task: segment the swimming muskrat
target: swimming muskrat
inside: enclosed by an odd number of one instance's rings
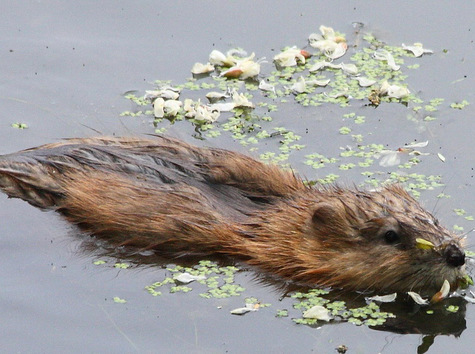
[[[267,165],[241,154],[217,148],[199,148],[169,137],[158,136],[149,139],[104,137],[66,140],[0,157],[0,188],[11,197],[19,197],[38,207],[55,209],[88,232],[105,238],[115,245],[125,245],[177,254],[218,254],[236,257],[269,273],[301,283],[364,290],[437,292],[446,278],[454,289],[464,274],[465,254],[459,238],[445,228],[400,186],[390,185],[376,191],[319,186],[309,187],[291,171],[284,171],[273,165]],[[419,239],[429,241],[433,247],[421,250]]]

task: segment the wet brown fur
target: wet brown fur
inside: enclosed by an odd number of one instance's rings
[[[335,187],[308,187],[292,172],[264,164],[244,155],[220,149],[199,148],[175,139],[158,136],[150,139],[132,138],[104,138],[72,139],[0,157],[0,187],[10,196],[23,198],[32,204],[44,208],[54,208],[89,232],[107,239],[112,243],[179,254],[221,254],[237,257],[269,273],[302,283],[364,290],[369,289],[393,291],[423,290],[436,291],[447,278],[453,287],[463,274],[463,267],[446,264],[448,245],[461,252],[462,246],[457,238],[443,227],[400,186],[392,185],[373,192]],[[396,244],[388,244],[383,237],[388,230],[395,230],[401,238]],[[416,248],[416,238],[422,238],[436,245],[431,251]]]

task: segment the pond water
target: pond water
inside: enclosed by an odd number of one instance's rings
[[[123,95],[132,91],[138,96],[152,88],[155,80],[171,80],[176,84],[186,82],[193,64],[198,61],[205,62],[213,48],[224,52],[238,46],[268,60],[263,75],[273,70],[272,57],[286,46],[308,46],[307,38],[323,24],[346,34],[350,47],[358,36],[356,32],[368,32],[392,46],[421,42],[435,54],[407,60],[421,65],[407,77],[408,88],[426,103],[435,98],[445,99],[434,114],[435,121],[414,120],[410,113],[414,104],[382,103],[377,109],[355,99],[345,109],[336,104],[305,107],[292,103],[280,105],[267,129],[283,126],[302,138],[297,143],[305,146],[304,151],[292,151],[286,163],[311,180],[335,173],[342,184],[363,183],[362,169],[341,170],[338,163],[318,171],[305,163],[306,155],[314,152],[336,158],[352,139],[338,132],[341,127],[350,126],[354,133],[365,135],[366,143],[384,144],[387,149],[395,149],[407,143],[429,141],[419,164],[410,173],[442,176],[443,186],[421,193],[420,200],[450,228],[456,225],[467,232],[475,226],[468,216],[475,214],[473,181],[475,162],[472,143],[474,127],[475,31],[472,27],[475,4],[470,2],[454,6],[442,1],[411,2],[410,6],[388,1],[368,2],[336,0],[331,2],[237,1],[175,2],[155,1],[134,2],[124,1],[80,2],[34,1],[3,2],[0,17],[1,41],[0,118],[0,155],[68,137],[103,135],[134,135],[156,132],[151,115],[121,116],[121,112],[139,109]],[[276,318],[279,309],[292,309],[294,299],[284,296],[277,283],[260,281],[250,268],[237,272],[235,282],[246,289],[241,295],[224,299],[204,299],[197,294],[207,290],[197,283],[189,293],[170,293],[164,288],[161,296],[151,296],[144,288],[170,275],[161,262],[149,258],[137,267],[122,269],[113,266],[115,262],[133,262],[127,255],[101,255],[89,249],[88,238],[53,212],[43,212],[23,202],[0,195],[1,240],[0,259],[2,282],[0,293],[1,352],[334,352],[339,345],[346,345],[350,352],[471,352],[475,328],[473,305],[451,299],[460,309],[455,314],[439,309],[432,318],[405,304],[387,305],[383,310],[396,312],[399,319],[378,330],[345,322],[311,326],[294,324],[291,317]],[[226,132],[215,138],[195,139],[196,133],[191,123],[184,121],[173,125],[163,122],[158,126],[167,128],[167,133],[193,143],[248,152],[252,146],[244,146]],[[243,306],[247,296],[272,305],[242,316],[231,316],[230,310]],[[256,144],[255,156],[268,151],[279,153],[279,138]],[[352,112],[366,116],[366,122],[359,126],[342,117]],[[342,299],[365,305],[361,294],[345,294]],[[460,110],[449,106],[464,100],[471,104]],[[15,129],[10,125],[17,122],[28,124],[28,129]],[[467,246],[473,246],[475,236],[468,234]],[[465,209],[466,215],[457,215],[453,209]],[[94,265],[97,259],[105,259],[106,265]],[[441,192],[451,197],[436,200]],[[126,299],[126,303],[115,303],[114,298]]]

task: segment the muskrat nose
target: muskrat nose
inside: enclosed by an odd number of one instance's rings
[[[456,267],[462,266],[465,262],[465,255],[463,251],[457,246],[453,244],[449,244],[451,245],[447,246],[444,252],[445,257],[448,264],[453,266]]]

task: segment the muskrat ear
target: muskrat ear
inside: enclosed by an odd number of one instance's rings
[[[340,215],[336,208],[330,204],[326,203],[319,203],[313,211],[312,220],[313,224],[318,225],[322,224],[327,225],[333,224],[337,220],[338,220]]]
[[[346,235],[348,231],[348,224],[346,220],[342,215],[338,207],[329,203],[318,203],[313,210],[311,222],[312,226],[320,237],[327,236],[337,236]]]

